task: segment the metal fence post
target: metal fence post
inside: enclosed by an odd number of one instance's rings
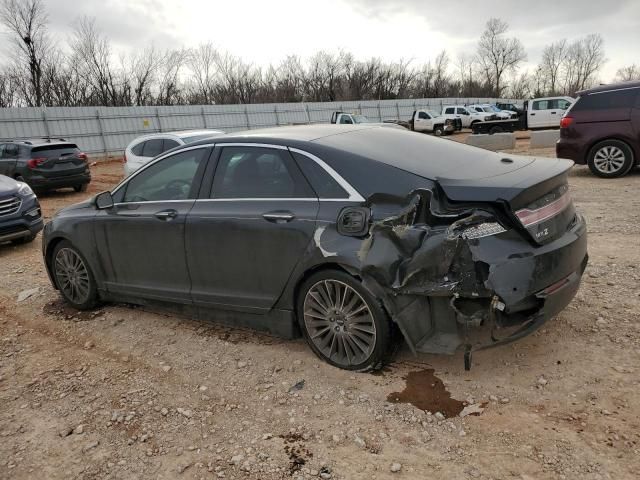
[[[248,108],[245,104],[244,112],[246,121],[246,126],[247,130],[250,129],[250,122],[248,110]]]
[[[44,126],[45,131],[46,135],[47,138],[51,138],[51,134],[47,118],[46,113],[46,109],[43,108],[42,111],[42,115]]]
[[[307,104],[305,102],[304,106],[307,118],[307,123],[310,124],[311,124],[311,121],[309,109]]]
[[[276,122],[276,126],[280,126],[280,122],[278,114],[277,105],[277,103],[274,107],[274,111]]]
[[[203,105],[201,108],[201,114],[203,122],[203,128],[206,129],[207,129],[207,124],[205,110]]]
[[[163,130],[161,121],[159,112],[159,108],[156,107],[155,112],[156,112],[156,116],[159,129],[160,132],[164,131]]]
[[[377,102],[377,107],[378,111],[379,121],[382,122],[382,118],[381,109],[380,101]]]
[[[102,141],[103,147],[103,152],[105,157],[108,156],[107,144],[106,142],[104,129],[102,120],[101,118],[99,109],[96,109],[96,117],[99,129],[99,133]]]
[[[397,119],[400,120],[400,116],[399,103],[400,102],[396,101],[396,107],[397,115]]]

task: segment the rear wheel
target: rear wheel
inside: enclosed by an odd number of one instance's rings
[[[304,335],[314,353],[329,364],[346,370],[365,371],[381,368],[390,356],[393,343],[392,334],[392,327],[386,314],[376,299],[358,280],[341,271],[328,270],[316,273],[306,280],[301,287],[297,305],[298,320]]]
[[[52,256],[52,262],[51,269],[57,286],[65,301],[74,307],[80,310],[90,309],[96,305],[98,300],[97,287],[92,273],[87,262],[77,249],[69,241],[62,241],[55,246]]]
[[[88,188],[88,184],[80,184],[82,185],[77,185],[73,187],[75,192],[86,192]]]
[[[634,163],[633,153],[628,145],[621,141],[612,139],[603,141],[595,145],[591,150],[588,157],[588,165],[591,171],[596,175],[603,178],[613,178],[620,177],[628,173]]]

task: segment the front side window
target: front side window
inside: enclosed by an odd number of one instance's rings
[[[429,117],[426,113],[421,111],[420,113],[419,111],[418,118],[421,119],[429,119]]]
[[[234,199],[259,198],[315,198],[315,195],[299,170],[288,151],[279,149],[256,147],[225,147],[222,151],[215,173],[212,194],[212,198]]]
[[[346,115],[342,115],[340,118],[340,124],[353,124],[352,118]]]
[[[16,158],[18,155],[18,149],[17,145],[13,144],[6,144],[5,143],[4,148],[0,147],[0,158]]]
[[[124,202],[159,201],[176,200],[185,200],[195,198],[197,192],[198,180],[202,175],[197,173],[203,169],[206,148],[178,152],[151,165],[132,177],[125,187]]]
[[[158,155],[163,152],[163,139],[159,138],[160,139],[152,139],[145,142],[143,150],[143,155],[141,156],[148,157],[154,157]]]
[[[532,107],[533,110],[546,110],[550,109],[549,101],[547,100],[537,100],[539,101],[534,101]]]
[[[454,108],[450,107],[445,109],[445,114],[454,114]]]

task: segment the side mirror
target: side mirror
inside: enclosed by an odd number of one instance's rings
[[[112,208],[114,204],[113,198],[110,191],[100,192],[94,199],[93,202],[96,208],[100,210]]]

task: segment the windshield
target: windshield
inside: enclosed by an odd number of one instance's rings
[[[479,107],[471,106],[467,106],[469,107],[466,107],[469,112],[473,114],[476,113],[482,112],[482,109]]]
[[[492,113],[493,111],[490,107],[486,106],[485,107],[481,107],[481,109],[485,112]]]
[[[362,115],[353,115],[354,122],[357,124],[366,123],[371,123],[373,122],[366,117]]]
[[[442,116],[441,115],[441,113],[430,110],[425,111],[433,118]]]
[[[492,111],[497,112],[501,112],[502,110],[498,108],[498,107],[494,105],[490,105],[489,107]]]

